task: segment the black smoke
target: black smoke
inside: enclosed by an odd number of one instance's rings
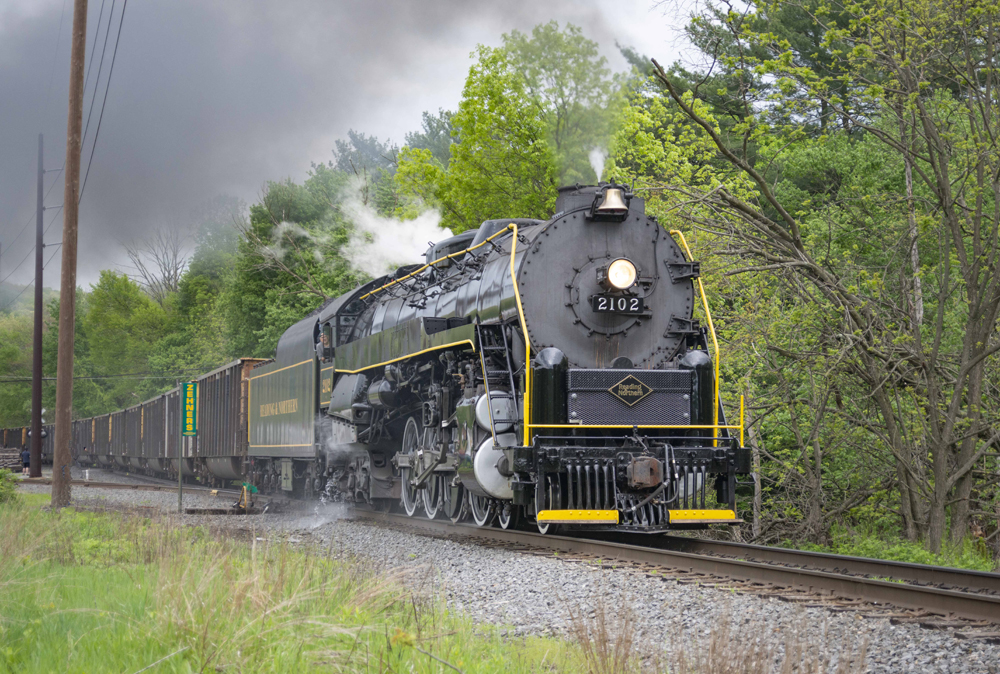
[[[161,228],[193,231],[192,215],[221,194],[253,203],[267,180],[303,179],[311,163],[332,160],[335,141],[354,129],[401,145],[407,132],[420,130],[423,110],[455,109],[476,43],[500,44],[500,34],[551,20],[575,23],[600,44],[616,70],[626,67],[614,48],[615,40],[656,53],[671,62],[670,20],[644,0],[618,3],[518,0],[508,2],[380,0],[275,2],[187,0],[152,2],[133,0],[127,5],[111,89],[80,215],[79,279],[82,286],[96,280],[99,269],[123,266],[128,261],[119,242],[140,239]],[[0,10],[0,280],[27,254],[33,238],[32,226],[11,246],[23,224],[33,221],[37,133],[46,133],[46,163],[51,169],[61,167],[65,150],[66,105],[72,1],[68,0],[9,0]],[[57,242],[61,235],[62,184],[56,184],[48,196],[46,222],[56,216],[46,241]],[[98,91],[103,92],[123,0],[114,1],[114,23]],[[92,46],[101,0],[89,0],[88,49]],[[10,280],[26,284],[33,274],[30,258]],[[46,272],[46,287],[57,287],[58,255]],[[101,101],[96,101],[89,135],[92,141]],[[96,79],[97,52],[84,114]],[[114,0],[104,1],[104,24]],[[48,174],[47,186],[62,175]]]

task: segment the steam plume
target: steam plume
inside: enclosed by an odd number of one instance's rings
[[[374,276],[380,276],[404,264],[410,264],[420,261],[430,241],[440,241],[453,235],[451,231],[440,225],[441,214],[434,210],[427,211],[413,220],[402,220],[382,216],[356,198],[349,198],[343,206],[343,214],[353,223],[354,228],[344,254],[354,267]]]
[[[607,156],[607,152],[604,148],[596,147],[589,152],[589,162],[595,173],[599,182],[601,180],[605,162]]]

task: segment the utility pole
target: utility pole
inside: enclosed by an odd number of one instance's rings
[[[65,165],[64,218],[61,268],[57,379],[53,474],[51,506],[59,508],[69,505],[71,484],[70,467],[71,457],[73,376],[75,332],[75,310],[79,185],[80,179],[84,62],[86,40],[87,0],[74,0],[67,135],[67,151]]]
[[[34,313],[32,398],[29,477],[37,478],[42,476],[41,456],[42,444],[41,432],[42,428],[41,416],[42,396],[42,300],[43,278],[43,184],[44,173],[43,162],[43,134],[38,135],[38,158],[36,218]]]

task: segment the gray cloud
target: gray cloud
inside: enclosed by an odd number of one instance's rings
[[[418,128],[422,111],[456,106],[476,43],[498,44],[502,33],[550,20],[575,23],[600,44],[615,69],[624,67],[613,46],[617,40],[668,61],[676,57],[670,18],[644,0],[614,3],[577,0],[448,1],[377,0],[277,2],[182,0],[155,3],[134,1],[128,5],[110,94],[80,215],[79,279],[82,286],[96,281],[98,270],[124,265],[127,259],[118,242],[142,237],[157,228],[187,226],[192,208],[222,193],[253,202],[266,180],[303,179],[311,162],[329,160],[333,142],[351,128],[400,142],[406,132]],[[31,227],[11,246],[22,226],[33,218],[36,139],[39,130],[46,134],[46,164],[61,167],[65,151],[66,99],[72,2],[65,0],[0,0],[0,207],[1,279],[27,254],[33,242]],[[87,49],[91,49],[100,1],[90,0]],[[12,275],[11,282],[26,283],[33,273],[30,260]],[[57,287],[58,255],[46,271],[46,286]],[[47,207],[62,204],[62,184],[57,184],[46,201]],[[47,241],[60,240],[61,213],[47,234]],[[102,93],[114,40],[112,33],[101,79]],[[101,100],[97,101],[89,135],[92,139]],[[61,180],[61,174],[49,174],[45,185]],[[113,1],[105,0],[105,18]],[[115,0],[116,18],[123,0]]]

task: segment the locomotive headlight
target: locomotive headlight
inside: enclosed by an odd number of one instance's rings
[[[612,262],[607,268],[606,277],[608,283],[616,289],[623,290],[632,286],[636,282],[637,276],[637,271],[635,265],[630,261],[624,258],[620,258]]]

